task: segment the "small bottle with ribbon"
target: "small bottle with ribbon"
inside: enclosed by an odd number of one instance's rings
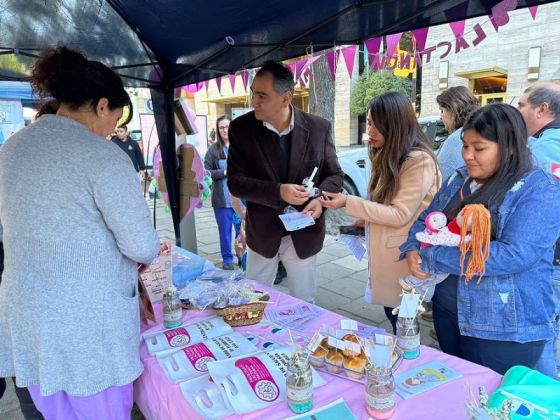
[[[165,289],[162,302],[163,304],[163,314],[164,324],[165,328],[176,328],[182,324],[182,308],[180,299],[176,287],[172,285]]]
[[[288,405],[293,412],[298,413],[304,413],[311,410],[313,406],[313,389],[312,372],[309,360],[309,354],[301,351],[295,351],[288,365],[286,375],[286,384]]]

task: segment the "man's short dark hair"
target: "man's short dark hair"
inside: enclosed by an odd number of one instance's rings
[[[273,79],[273,86],[275,91],[280,95],[288,91],[292,93],[294,92],[294,86],[293,75],[290,69],[282,64],[278,62],[272,61],[266,61],[263,65],[257,72],[255,77],[259,77],[268,74],[272,75]]]
[[[126,133],[127,131],[128,133],[127,125],[120,125],[122,126],[118,126],[118,128],[124,129]]]
[[[557,89],[547,84],[542,85],[536,85],[528,88],[523,92],[527,95],[527,99],[532,108],[537,107],[544,103],[548,103],[548,112],[555,118],[560,117],[560,85]]]

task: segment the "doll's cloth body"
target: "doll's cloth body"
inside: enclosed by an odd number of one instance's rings
[[[434,246],[458,246],[460,242],[460,228],[455,218],[447,225],[436,232],[428,233],[425,231],[417,232],[416,237],[423,247]],[[407,275],[399,280],[400,284],[405,291],[409,291],[414,288],[415,292],[423,296],[425,295],[424,302],[430,302],[434,294],[436,285],[447,278],[450,274],[434,274],[424,280],[418,278],[412,275]],[[469,242],[471,239],[471,234],[465,235],[465,241]]]

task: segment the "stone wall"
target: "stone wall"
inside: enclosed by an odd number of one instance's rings
[[[471,71],[497,67],[507,70],[508,79],[506,97],[506,103],[516,104],[524,89],[534,82],[527,79],[529,48],[541,46],[540,81],[560,79],[560,8],[559,2],[539,6],[535,21],[526,7],[509,13],[510,19],[509,23],[495,31],[487,16],[467,20],[465,26],[465,38],[471,47],[454,55],[454,44],[452,51],[444,60],[449,61],[449,72],[448,87],[463,85],[468,86],[468,79],[455,76],[457,72]],[[445,89],[438,89],[441,48],[432,53],[432,60],[423,66],[422,73],[421,116],[439,115],[439,110],[434,98]],[[430,28],[426,46],[431,47],[439,42],[454,39],[450,27],[446,24]],[[476,22],[480,24],[487,36],[476,48],[471,45],[476,36],[472,29]]]

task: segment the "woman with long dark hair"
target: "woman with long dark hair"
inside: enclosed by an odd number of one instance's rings
[[[204,162],[205,169],[209,171],[213,182],[211,187],[212,191],[211,201],[219,231],[221,256],[222,256],[222,269],[233,270],[232,235],[232,231],[234,212],[231,203],[230,194],[227,185],[227,158],[229,147],[229,133],[228,133],[230,121],[229,117],[223,115],[216,120],[216,141],[209,149],[206,154]],[[236,225],[236,236],[239,234]]]
[[[43,51],[32,71],[31,84],[41,96],[54,98],[61,103],[55,115],[44,115],[35,122],[12,136],[0,149],[0,239],[4,244],[5,261],[0,288],[0,377],[15,376],[17,385],[28,388],[37,407],[46,418],[96,418],[129,419],[133,403],[133,382],[142,372],[143,366],[139,356],[140,330],[137,286],[139,263],[149,264],[158,253],[159,241],[151,223],[149,210],[139,188],[139,181],[127,155],[103,138],[116,128],[124,107],[132,105],[120,77],[107,67],[63,46]]]
[[[527,130],[520,112],[512,106],[501,104],[492,104],[478,110],[469,116],[463,127],[462,139],[463,143],[462,156],[466,165],[453,175],[437,194],[429,208],[421,215],[411,228],[407,242],[400,247],[412,274],[419,278],[426,278],[426,274],[452,273],[443,282],[437,285],[433,301],[433,318],[441,349],[445,352],[488,367],[503,375],[513,365],[534,367],[542,352],[546,340],[553,336],[552,264],[555,242],[560,233],[560,184],[544,171],[533,167],[530,151],[527,147]],[[485,271],[480,281],[464,281],[461,271],[460,252],[457,247],[436,246],[421,248],[414,235],[425,228],[424,218],[430,211],[443,210],[450,219],[454,218],[466,204],[483,204],[491,214],[491,239],[489,257],[485,264]]]
[[[368,190],[368,199],[342,194],[323,193],[321,204],[327,208],[337,208],[346,207],[346,215],[357,217],[366,225],[369,265],[370,269],[368,287],[366,291],[366,301],[384,305],[386,314],[395,330],[396,316],[391,314],[392,309],[400,303],[401,288],[398,279],[410,273],[406,261],[397,262],[399,254],[398,248],[406,239],[407,232],[420,213],[428,206],[439,187],[440,178],[436,159],[431,150],[429,142],[418,123],[411,102],[402,93],[388,92],[374,98],[369,104],[367,114],[369,141],[369,155],[371,162],[372,172]]]

